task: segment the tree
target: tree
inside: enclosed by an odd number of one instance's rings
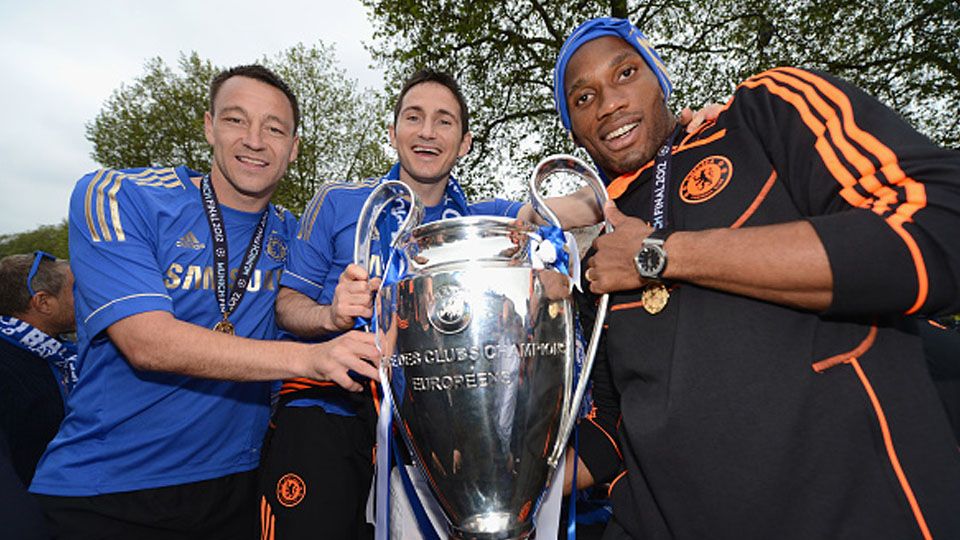
[[[795,65],[828,71],[851,80],[890,105],[931,138],[947,146],[960,147],[960,121],[955,111],[960,101],[960,62],[957,37],[960,33],[960,5],[954,0],[900,0],[856,2],[848,0],[802,0],[783,2],[766,0],[660,1],[469,0],[363,0],[375,24],[375,40],[370,50],[387,71],[391,89],[418,67],[429,66],[448,70],[459,78],[474,112],[475,150],[462,161],[470,189],[488,194],[498,189],[504,177],[524,178],[535,162],[548,153],[573,150],[554,112],[552,98],[552,68],[562,42],[577,24],[593,16],[625,17],[637,22],[664,57],[676,84],[674,104],[696,106],[723,99],[747,76],[778,65]]]
[[[297,96],[301,110],[300,143],[299,156],[291,165],[274,199],[299,213],[314,194],[321,183],[328,180],[354,180],[381,175],[388,169],[390,163],[383,146],[387,139],[382,105],[377,95],[368,90],[358,91],[356,82],[347,78],[345,71],[336,66],[333,48],[322,44],[309,48],[298,44],[272,59],[264,59],[264,63],[286,81]]]
[[[123,168],[178,165],[184,164],[195,170],[207,170],[210,162],[210,151],[203,134],[203,120],[207,105],[208,82],[220,71],[208,61],[202,61],[196,53],[179,57],[179,73],[174,73],[159,57],[147,61],[144,74],[128,85],[123,83],[108,99],[98,115],[86,128],[87,138],[94,146],[91,157],[104,167]]]
[[[286,80],[298,98],[302,113],[299,157],[290,167],[273,200],[299,213],[321,182],[331,179],[357,179],[382,173],[389,161],[383,150],[386,130],[381,120],[378,98],[368,91],[361,92],[337,65],[333,48],[320,43],[311,47],[298,45],[262,62]],[[123,168],[185,164],[197,171],[208,171],[212,158],[203,131],[203,118],[208,106],[208,85],[221,69],[202,59],[195,52],[179,58],[179,71],[174,72],[159,57],[148,61],[143,75],[116,90],[93,121],[87,125],[87,137],[94,145],[92,158],[104,167]]]
[[[4,235],[0,235],[0,258],[19,253],[31,253],[37,250],[42,250],[61,258],[65,259],[69,257],[68,246],[68,224],[65,220],[57,225],[45,225],[26,232]]]

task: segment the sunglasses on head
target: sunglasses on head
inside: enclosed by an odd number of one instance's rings
[[[34,251],[34,259],[26,280],[26,286],[31,298],[36,295],[36,291],[32,288],[32,282],[36,275],[40,264],[43,259],[48,259],[52,261],[56,261],[56,257],[46,252],[40,250]]]

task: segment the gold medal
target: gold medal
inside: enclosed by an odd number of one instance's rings
[[[216,324],[213,328],[214,331],[222,333],[229,335],[235,335],[235,328],[233,324],[227,319],[223,319]]]
[[[662,311],[668,303],[670,295],[669,291],[665,285],[661,283],[650,283],[643,289],[641,297],[643,307],[650,315],[655,315]]]

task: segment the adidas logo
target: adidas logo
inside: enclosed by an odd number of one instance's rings
[[[176,247],[191,249],[196,250],[201,250],[205,248],[205,244],[201,243],[197,238],[194,233],[188,231],[185,235],[176,242]]]

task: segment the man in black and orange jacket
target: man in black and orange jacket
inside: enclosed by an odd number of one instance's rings
[[[779,67],[743,82],[716,122],[689,136],[671,138],[676,121],[666,106],[671,87],[660,59],[640,31],[623,19],[594,19],[578,27],[564,45],[555,72],[557,106],[565,126],[611,181],[607,217],[617,230],[596,240],[586,274],[592,293],[612,293],[604,343],[599,360],[609,366],[594,375],[618,394],[622,418],[619,436],[627,471],[613,487],[614,518],[605,538],[960,538],[960,455],[924,362],[916,315],[935,316],[960,310],[960,154],[937,147],[876,100],[830,75]]]

